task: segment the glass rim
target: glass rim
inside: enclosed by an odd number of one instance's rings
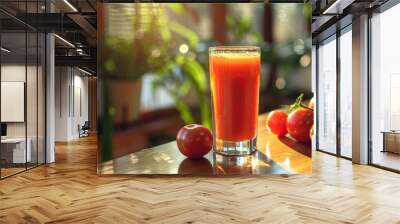
[[[227,52],[255,52],[260,53],[260,47],[256,46],[248,46],[244,45],[242,46],[238,45],[240,46],[217,46],[209,47],[209,53]]]

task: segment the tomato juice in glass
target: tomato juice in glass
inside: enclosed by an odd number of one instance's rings
[[[259,97],[260,63],[260,50],[258,47],[244,46],[228,46],[224,47],[211,47],[209,50],[210,78],[212,101],[214,145],[214,151],[221,154],[230,155],[248,155],[255,151],[256,147],[257,125]]]

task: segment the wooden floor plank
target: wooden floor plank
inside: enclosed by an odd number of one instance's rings
[[[230,178],[162,177],[101,177],[96,174],[96,138],[90,137],[66,144],[57,144],[56,153],[56,163],[40,167],[0,181],[0,223],[210,223],[400,223],[400,175],[368,166],[354,165],[349,161],[318,152],[313,153],[313,173],[305,175]]]

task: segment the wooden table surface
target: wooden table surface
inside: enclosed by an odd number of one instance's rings
[[[311,148],[309,144],[298,143],[288,137],[279,138],[269,132],[266,126],[266,114],[259,117],[257,145],[257,152],[250,156],[227,157],[211,152],[204,157],[206,158],[199,160],[191,160],[184,157],[179,151],[175,141],[122,156],[100,164],[98,170],[99,174],[129,174],[133,175],[137,174],[144,175],[148,174],[185,175],[209,175],[214,176],[237,175],[254,175],[277,174],[311,173],[312,169]]]

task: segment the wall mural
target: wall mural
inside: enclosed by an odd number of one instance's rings
[[[309,4],[274,4],[254,3],[250,4],[216,3],[199,4],[191,3],[101,3],[98,12],[99,99],[98,174],[158,174],[181,175],[249,175],[307,173],[311,172],[311,140],[313,121],[313,106],[306,105],[311,97],[311,41],[309,27],[311,12]],[[268,111],[277,110],[268,117]],[[215,46],[237,46],[233,47],[219,47]]]

